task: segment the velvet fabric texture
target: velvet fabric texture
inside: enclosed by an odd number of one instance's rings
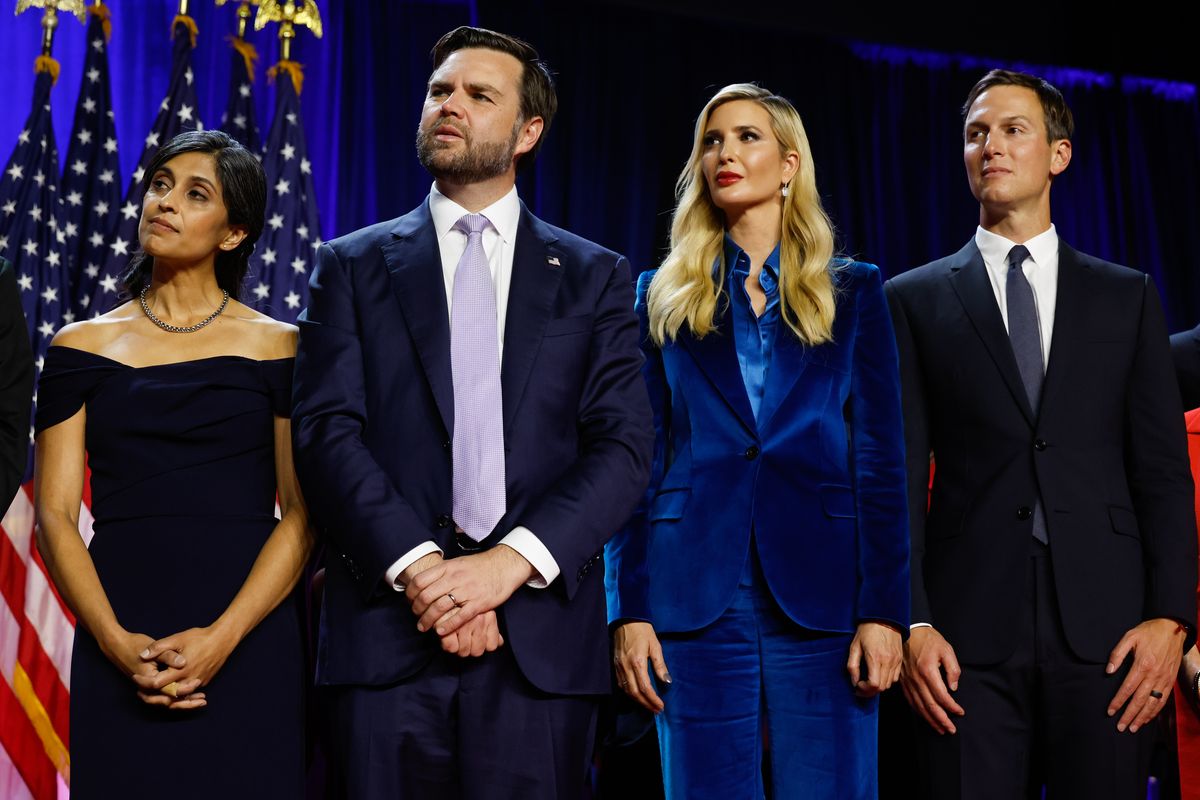
[[[779,328],[758,419],[753,415],[741,374],[727,304],[719,310],[718,331],[698,340],[685,331],[660,349],[649,339],[646,297],[654,272],[640,275],[636,301],[646,359],[643,372],[649,390],[657,435],[651,485],[633,517],[606,547],[609,620],[650,620],[659,633],[694,631],[714,622],[731,605],[753,537],[769,592],[792,621],[810,630],[849,633],[864,620],[884,620],[907,631],[909,615],[907,510],[897,351],[877,267],[846,261],[837,268],[837,304],[832,341],[817,347],[804,347],[789,329]]]
[[[758,563],[751,553],[731,605],[717,621],[697,632],[664,635],[661,643],[674,683],[658,686],[666,708],[657,718],[666,797],[692,800],[753,800],[764,797],[764,783],[769,783],[772,797],[792,800],[825,799],[854,800],[877,797],[878,698],[857,698],[844,668],[851,635],[818,633],[802,629],[784,614],[766,588]],[[769,750],[768,767],[759,766],[764,744]]]

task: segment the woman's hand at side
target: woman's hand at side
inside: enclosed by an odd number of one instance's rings
[[[664,703],[655,690],[649,676],[647,662],[652,663],[655,674],[662,683],[670,684],[671,680],[663,655],[661,646],[651,624],[647,622],[633,621],[618,625],[613,634],[615,672],[618,684],[631,698],[655,714],[663,711]]]
[[[887,689],[898,680],[903,659],[903,647],[901,633],[887,624],[876,622],[864,622],[859,624],[849,650],[847,668],[855,693],[861,697],[872,697]]]

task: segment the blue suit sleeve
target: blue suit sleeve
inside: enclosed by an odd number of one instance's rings
[[[606,585],[609,623],[636,621],[650,621],[648,554],[649,530],[649,508],[665,472],[666,433],[669,410],[668,393],[661,352],[650,337],[646,304],[648,288],[655,272],[647,271],[638,276],[635,307],[639,323],[639,335],[644,359],[641,372],[648,394],[653,420],[655,438],[649,485],[631,517],[605,547]]]
[[[857,621],[879,620],[895,624],[907,636],[909,621],[909,543],[906,492],[906,477],[898,351],[878,269],[870,265],[857,290],[857,326],[852,364],[850,407],[851,438],[858,525],[859,590],[857,600]]]
[[[589,363],[581,390],[577,421],[579,433],[579,457],[554,485],[519,520],[544,543],[562,569],[560,577],[568,599],[572,599],[587,571],[570,568],[598,558],[607,542],[625,519],[646,485],[650,466],[651,434],[645,390],[639,375],[642,360],[636,342],[637,322],[631,307],[632,291],[628,261],[618,257],[605,278],[605,284],[597,300],[589,350]]]
[[[365,599],[380,590],[386,570],[400,556],[433,537],[379,465],[363,441],[363,431],[368,423],[364,368],[359,336],[363,321],[357,317],[351,270],[329,242],[319,248],[316,267],[310,281],[311,304],[298,321],[300,329],[293,390],[293,432],[295,461],[305,498],[320,526],[329,535],[332,554],[341,558]]]

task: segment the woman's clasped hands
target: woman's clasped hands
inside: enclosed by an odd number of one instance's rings
[[[156,640],[144,634],[128,634],[127,644],[119,655],[119,663],[131,676],[138,689],[138,695],[146,704],[166,707],[171,710],[189,710],[204,707],[207,703],[206,694],[200,690],[208,684],[224,664],[237,643],[234,637],[215,626],[193,628]]]

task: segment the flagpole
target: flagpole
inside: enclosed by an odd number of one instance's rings
[[[42,50],[35,63],[35,72],[49,72],[55,84],[59,73],[59,64],[51,55],[55,33],[59,24],[58,15],[59,10],[75,15],[80,23],[86,23],[85,0],[17,0],[15,14],[19,15],[32,8],[40,8],[44,10],[41,22],[42,34]]]

